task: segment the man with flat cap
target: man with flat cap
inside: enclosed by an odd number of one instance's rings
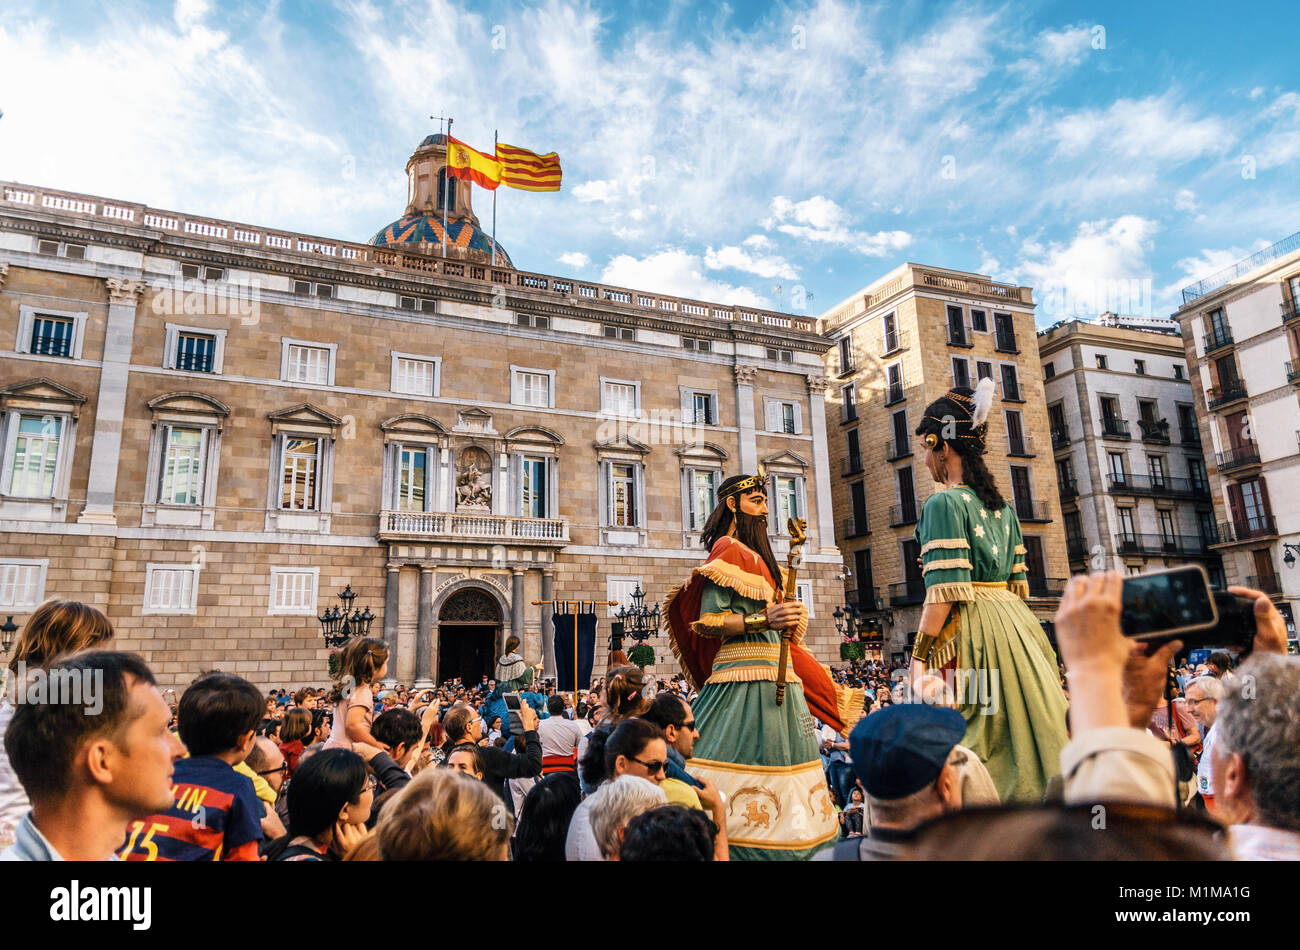
[[[867,795],[870,822],[860,838],[849,838],[819,852],[812,860],[892,860],[904,857],[916,827],[926,821],[962,807],[960,774],[948,759],[967,731],[964,718],[955,710],[918,703],[906,703],[886,707],[861,719],[849,738],[853,768]]]

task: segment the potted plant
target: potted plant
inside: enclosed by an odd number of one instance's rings
[[[847,661],[855,661],[865,659],[865,646],[858,633],[854,632],[843,636],[840,648],[840,659]]]
[[[655,659],[655,652],[653,647],[645,643],[638,643],[629,650],[627,655],[630,662],[643,669],[654,663]]]
[[[331,679],[337,678],[339,671],[341,650],[337,649],[331,649],[328,656],[328,672]]]

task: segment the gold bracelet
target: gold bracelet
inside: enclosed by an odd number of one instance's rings
[[[919,660],[923,663],[927,661],[938,639],[936,635],[924,633],[918,633],[915,641],[912,655],[913,659]]]
[[[751,634],[760,633],[767,629],[767,616],[765,611],[750,614],[744,617],[744,629],[747,634]]]

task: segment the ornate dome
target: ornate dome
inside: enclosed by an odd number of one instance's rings
[[[443,224],[441,216],[430,214],[412,214],[403,216],[376,233],[369,241],[371,245],[382,246],[426,243],[441,246],[443,239]],[[490,235],[482,231],[472,219],[448,219],[447,224],[447,243],[449,248],[454,247],[479,252],[491,260],[493,243]],[[504,248],[497,242],[496,249],[497,264],[513,268],[513,263]]]

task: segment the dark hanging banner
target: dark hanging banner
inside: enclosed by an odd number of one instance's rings
[[[597,619],[595,612],[575,613],[553,613],[552,620],[554,627],[554,644],[557,673],[557,690],[571,692],[575,691],[574,678],[575,618],[577,627],[578,675],[579,682],[577,689],[590,689],[594,659]]]

